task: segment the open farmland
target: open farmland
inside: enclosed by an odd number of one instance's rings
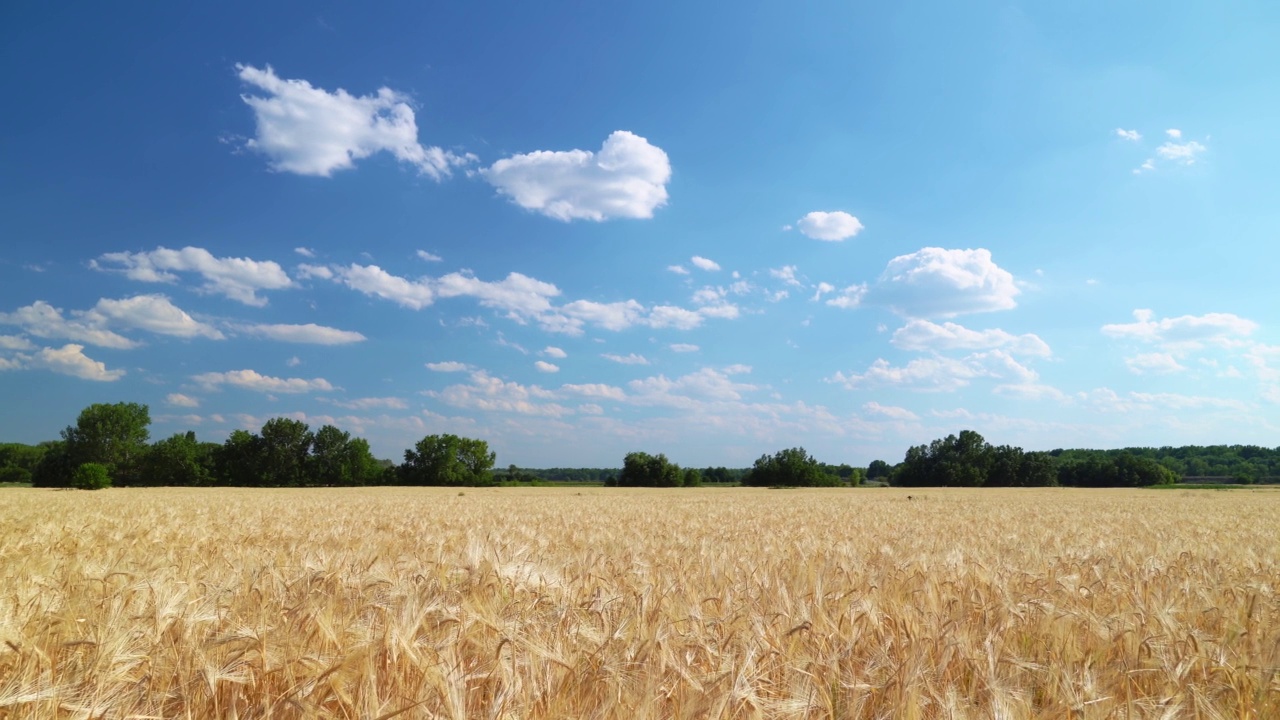
[[[1280,492],[1009,490],[823,490],[413,489],[328,490],[144,489],[97,492],[0,490],[0,718],[104,717],[579,718],[1280,718]]]

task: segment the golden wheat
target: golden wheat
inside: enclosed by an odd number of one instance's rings
[[[749,718],[1280,718],[1280,492],[1035,491],[881,490],[724,490],[646,491],[597,489],[112,490],[96,493],[6,490],[0,498],[0,718]]]

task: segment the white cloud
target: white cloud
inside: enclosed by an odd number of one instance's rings
[[[547,373],[554,373],[559,372],[560,367],[552,363],[540,360],[539,360],[534,363],[535,368],[540,372]]]
[[[167,395],[165,402],[169,405],[174,406],[192,408],[199,406],[199,401],[195,398],[179,393],[172,393]]]
[[[307,258],[315,258],[316,256],[315,251],[312,249],[304,247],[295,247],[293,251],[297,254]]]
[[[695,328],[701,325],[704,317],[704,313],[696,312],[673,306],[655,306],[651,311],[646,322],[648,326],[656,329],[671,328],[682,330],[687,330]]]
[[[770,276],[781,280],[788,285],[797,286],[802,286],[803,284],[796,276],[798,269],[795,265],[787,265],[780,268],[772,268],[768,271]]]
[[[0,349],[5,350],[29,350],[34,349],[34,345],[29,340],[22,336],[0,335]]]
[[[460,372],[470,370],[470,365],[461,362],[453,361],[445,361],[443,362],[427,363],[426,366],[429,370],[436,372]]]
[[[1181,129],[1172,128],[1165,131],[1167,136],[1173,139],[1181,139],[1182,135]]]
[[[255,261],[248,258],[217,258],[203,248],[187,247],[177,251],[159,246],[155,251],[132,253],[128,252],[106,253],[90,264],[95,269],[121,272],[134,281],[172,283],[178,281],[178,272],[192,272],[201,275],[205,282],[201,290],[208,293],[221,295],[250,306],[264,306],[268,303],[257,291],[290,288],[293,284],[280,265],[272,261]]]
[[[742,401],[743,393],[757,390],[755,385],[733,382],[732,375],[745,371],[745,366],[732,366],[723,370],[708,368],[671,380],[662,375],[631,381],[628,385],[631,391],[628,402],[642,406],[663,406],[690,409],[705,401],[732,402]]]
[[[619,401],[625,401],[627,397],[624,391],[619,387],[596,383],[590,384],[568,384],[561,386],[560,391],[591,398]]]
[[[870,415],[877,415],[896,420],[910,421],[919,420],[918,416],[914,413],[904,408],[893,406],[885,406],[873,401],[863,404],[863,411]]]
[[[408,408],[408,403],[403,399],[396,397],[367,397],[341,401],[335,400],[331,401],[333,405],[346,409],[359,410],[382,409],[392,409],[403,410]]]
[[[1150,373],[1165,374],[1186,370],[1170,353],[1147,353],[1125,358],[1125,363],[1131,372],[1142,375]]]
[[[300,264],[295,269],[295,273],[298,279],[304,279],[319,278],[327,280],[333,279],[334,275],[333,271],[327,267],[307,264]]]
[[[690,275],[689,271],[681,265],[671,265],[667,267],[667,271],[680,275]]]
[[[850,390],[870,386],[898,386],[924,391],[950,392],[969,385],[974,380],[980,378],[1011,379],[1019,383],[1030,383],[1037,379],[1037,374],[1020,363],[1004,350],[994,350],[983,353],[975,353],[960,359],[939,356],[913,359],[904,366],[895,367],[883,359],[878,359],[862,374],[845,374],[839,371],[827,381],[843,385]]]
[[[1130,141],[1137,141],[1141,140],[1142,136],[1137,130],[1126,130],[1118,127],[1115,131],[1116,135],[1121,138]]]
[[[543,355],[554,358],[563,359],[567,357],[567,353],[563,349],[552,346],[547,346],[542,352]]]
[[[665,205],[668,197],[665,185],[670,180],[671,170],[667,154],[642,137],[626,131],[616,131],[607,138],[598,153],[582,150],[562,151],[537,151],[500,160],[480,172],[501,193],[522,207],[562,221],[581,219],[600,221],[617,218],[650,218],[656,208]]]
[[[29,334],[39,338],[72,340],[97,346],[116,349],[131,349],[137,347],[138,343],[102,327],[105,318],[100,315],[85,317],[85,312],[75,313],[79,318],[70,320],[63,317],[61,310],[44,301],[36,301],[31,305],[20,308],[12,313],[0,313],[0,324],[20,326]]]
[[[427,262],[442,262],[444,257],[422,250],[416,250],[416,256],[420,259]]]
[[[1155,170],[1154,158],[1149,158],[1131,172],[1136,175]]]
[[[262,336],[274,340],[285,342],[326,345],[339,345],[365,341],[366,337],[359,332],[349,331],[309,323],[307,324],[259,324],[243,326],[240,329],[251,334]]]
[[[693,256],[689,262],[703,271],[718,271],[722,268],[719,264],[712,260],[699,256]]]
[[[1195,141],[1189,141],[1185,143],[1166,142],[1155,151],[1162,158],[1185,165],[1190,165],[1195,163],[1198,155],[1208,150],[1205,146]]]
[[[475,371],[470,375],[471,385],[451,385],[433,396],[454,407],[484,411],[495,411],[546,417],[560,417],[574,412],[570,409],[551,401],[555,394],[536,385],[524,386],[515,382],[505,382],[482,371]]]
[[[550,299],[559,295],[560,291],[555,285],[532,278],[513,271],[502,281],[482,281],[473,276],[459,273],[451,273],[435,281],[436,293],[441,298],[463,296],[474,297],[484,306],[506,311],[509,318],[518,320],[543,315],[551,309]]]
[[[865,284],[856,284],[847,287],[836,296],[826,301],[827,305],[843,309],[850,309],[858,307],[861,305],[868,292],[868,286]]]
[[[699,345],[683,343],[677,343],[669,345],[669,347],[673,352],[682,353],[698,352],[700,350]]]
[[[350,288],[365,294],[382,298],[414,310],[419,310],[432,304],[434,300],[434,293],[430,285],[424,282],[416,282],[392,275],[375,265],[365,266],[353,264],[347,267],[335,268],[337,280]]]
[[[585,300],[576,300],[559,308],[559,312],[580,324],[586,322],[608,330],[619,331],[627,328],[638,322],[643,316],[645,309],[641,304],[634,300],[610,303],[601,303]]]
[[[43,348],[30,358],[31,366],[45,369],[58,373],[89,380],[104,382],[117,381],[126,374],[124,370],[107,370],[105,364],[87,357],[83,352],[83,346],[78,344],[68,344],[59,349]]]
[[[601,354],[601,357],[612,362],[627,365],[649,365],[649,360],[642,356],[635,353],[631,353],[625,356],[609,353]]]
[[[1194,396],[1172,393],[1152,393],[1130,392],[1129,395],[1134,401],[1168,408],[1173,410],[1214,408],[1221,409],[1248,410],[1249,406],[1240,400],[1202,396]]]
[[[809,213],[796,222],[796,226],[800,232],[810,238],[825,241],[841,241],[857,235],[865,226],[854,216],[842,211],[828,212],[816,211]]]
[[[172,303],[165,295],[151,294],[116,300],[101,299],[94,308],[83,316],[89,318],[101,317],[113,324],[140,329],[158,334],[188,338],[200,336],[212,339],[223,339],[224,335],[214,327],[197,321]]]
[[[302,362],[300,358],[296,356],[292,356],[286,362],[287,367],[296,367],[302,364]]]
[[[989,249],[946,249],[935,247],[926,247],[916,252],[896,257],[890,261],[876,285],[872,288],[868,299],[888,306],[896,312],[907,317],[951,317],[962,314],[1010,309],[1016,306],[1015,298],[1020,292],[1011,274],[994,263]]]
[[[279,378],[263,375],[251,369],[205,373],[192,376],[193,381],[208,389],[216,389],[224,384],[265,393],[281,393],[292,394],[316,391],[331,391],[335,388],[326,380],[322,378],[307,379],[297,378]]]
[[[1124,324],[1109,324],[1102,327],[1101,332],[1108,336],[1161,344],[1173,347],[1196,348],[1205,343],[1228,345],[1253,333],[1258,327],[1257,323],[1230,313],[1210,313],[1199,316],[1184,315],[1179,317],[1154,320],[1154,312],[1148,309],[1138,309],[1133,312],[1136,322]]]
[[[812,301],[819,301],[824,294],[831,293],[836,289],[834,285],[826,282],[819,282],[815,288],[815,294],[809,299]]]
[[[264,95],[242,95],[242,100],[254,110],[257,135],[246,142],[246,147],[266,155],[273,170],[298,174],[328,177],[335,171],[354,167],[354,162],[384,151],[438,180],[449,175],[453,167],[468,164],[476,159],[471,155],[459,156],[438,147],[424,146],[419,142],[415,114],[408,97],[386,87],[380,88],[375,95],[354,96],[341,89],[331,93],[306,81],[279,78],[269,65],[264,70],[239,63],[236,67],[240,79]]]
[[[1001,348],[1015,354],[1048,357],[1051,353],[1049,346],[1038,336],[1030,333],[1017,336],[1000,329],[976,331],[951,322],[936,324],[927,320],[913,319],[893,333],[891,342],[894,346],[906,350],[922,351],[929,350],[981,350]]]

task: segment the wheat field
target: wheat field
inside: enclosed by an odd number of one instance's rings
[[[815,491],[732,489],[651,490],[534,488],[442,489],[378,488],[317,490],[121,489],[93,493],[10,489],[0,493],[0,718],[830,718],[1280,718],[1280,492],[836,489]]]

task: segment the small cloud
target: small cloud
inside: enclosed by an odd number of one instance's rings
[[[1096,279],[1091,278],[1086,280],[1084,284],[1092,286],[1099,285],[1100,281]]]
[[[791,265],[787,265],[780,268],[773,268],[769,269],[769,276],[782,280],[786,284],[794,286],[802,286],[803,284],[797,277],[798,266]]]
[[[647,365],[651,363],[644,357],[635,353],[631,353],[626,356],[622,356],[615,354],[606,353],[600,356],[606,359],[616,363],[627,365]]]
[[[293,356],[286,361],[286,365],[289,367],[296,367],[303,363],[300,358],[296,356]]]
[[[315,258],[316,256],[315,251],[312,249],[304,247],[295,247],[293,251],[297,254],[307,258]]]
[[[1115,131],[1116,135],[1121,138],[1130,141],[1137,141],[1141,140],[1142,136],[1137,130],[1129,130],[1118,128]]]
[[[442,262],[443,258],[441,256],[422,250],[416,250],[416,256],[420,259],[427,262]]]
[[[1141,375],[1150,373],[1159,374],[1167,374],[1187,370],[1170,353],[1147,353],[1124,359],[1125,363],[1131,372]]]
[[[1180,129],[1172,128],[1165,131],[1167,136],[1173,139],[1179,139],[1182,137],[1182,133]]]
[[[338,345],[362,342],[367,338],[359,332],[343,330],[310,323],[306,324],[260,324],[245,326],[240,329],[250,334],[278,341],[305,344]]]
[[[667,271],[680,275],[688,275],[689,271],[681,265],[671,265],[667,267]]]
[[[722,268],[720,265],[714,261],[700,256],[693,256],[690,261],[695,266],[702,270],[711,272],[718,271]]]
[[[470,365],[461,362],[453,361],[443,361],[445,362],[427,363],[425,366],[430,370],[436,372],[462,372],[470,369]]]
[[[49,348],[42,348],[32,359],[34,365],[54,372],[84,379],[102,382],[110,382],[118,380],[126,374],[124,370],[108,370],[103,362],[93,360],[83,353],[83,346],[78,344],[68,344],[59,349]]]
[[[1195,164],[1197,156],[1206,151],[1207,147],[1196,141],[1189,141],[1185,143],[1166,142],[1157,149],[1157,154],[1162,158],[1185,165]]]
[[[205,373],[192,376],[193,381],[208,389],[215,389],[223,385],[229,385],[265,393],[287,393],[291,394],[318,391],[326,392],[334,390],[333,386],[323,378],[306,379],[302,378],[279,378],[262,375],[251,369]]]
[[[563,349],[552,346],[547,346],[542,352],[543,355],[559,359],[563,359],[567,357],[567,353]]]
[[[1139,167],[1134,169],[1132,172],[1136,175],[1151,171],[1155,169],[1154,158],[1147,158]]]
[[[841,241],[855,236],[865,227],[854,215],[841,211],[829,212],[815,211],[809,213],[799,220],[796,224],[802,234],[812,239],[827,241]]]
[[[199,406],[199,400],[186,395],[178,393],[172,393],[166,396],[166,404],[179,407],[184,407],[193,408]]]
[[[699,345],[684,343],[677,343],[669,345],[669,347],[673,352],[684,353],[696,352],[700,350]]]
[[[554,373],[559,372],[560,367],[551,363],[539,360],[534,363],[535,368],[540,372],[547,373]]]

